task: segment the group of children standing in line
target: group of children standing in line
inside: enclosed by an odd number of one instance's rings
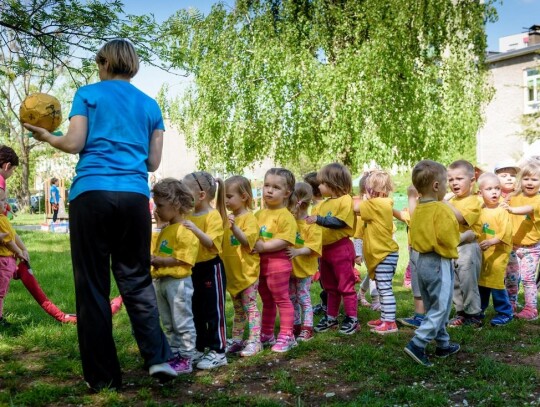
[[[252,213],[253,198],[250,181],[241,176],[230,177],[224,182],[203,171],[191,173],[180,180],[168,178],[158,182],[153,189],[157,227],[154,233],[151,263],[160,312],[165,330],[175,357],[170,363],[177,373],[190,373],[193,368],[210,369],[227,364],[227,353],[250,357],[268,346],[275,352],[287,352],[300,342],[310,340],[314,334],[336,328],[343,334],[353,334],[359,329],[358,304],[370,305],[364,297],[372,282],[372,307],[381,311],[381,317],[367,323],[371,331],[378,334],[397,333],[395,296],[391,287],[398,260],[398,246],[393,238],[395,217],[406,222],[409,227],[410,263],[416,315],[398,321],[418,329],[404,351],[422,365],[431,365],[424,349],[433,338],[437,343],[436,356],[445,357],[459,351],[459,345],[450,342],[446,328],[464,325],[480,327],[491,296],[497,313],[490,323],[495,326],[504,325],[514,317],[532,320],[537,318],[535,272],[540,256],[539,202],[540,166],[532,162],[522,168],[517,189],[514,185],[519,168],[512,165],[496,168],[497,174],[485,173],[479,179],[480,197],[473,192],[475,181],[474,167],[467,161],[456,161],[447,168],[438,163],[426,160],[417,164],[413,170],[408,211],[396,211],[389,196],[394,187],[388,172],[377,170],[365,174],[360,181],[361,199],[355,202],[351,196],[352,180],[349,169],[335,162],[306,177],[306,182],[296,182],[293,174],[285,168],[272,168],[265,174],[263,190],[264,209]],[[316,274],[320,274],[320,281],[326,301],[325,314],[315,327],[309,289]],[[234,308],[232,339],[226,340],[225,290],[230,292]],[[364,262],[369,273],[357,294],[354,286],[358,279],[353,265]],[[517,293],[520,280],[525,288],[525,307],[518,313]],[[456,310],[455,317],[448,322],[452,301]],[[337,317],[342,303],[345,315],[340,324]],[[279,312],[279,333],[275,337],[275,320]],[[257,293],[262,298],[262,314],[257,307]],[[452,197],[446,197],[448,184]],[[249,330],[244,340],[246,323]]]

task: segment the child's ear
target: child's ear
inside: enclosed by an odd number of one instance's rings
[[[440,188],[440,184],[439,181],[434,181],[432,186],[433,190],[434,191],[438,192]]]
[[[248,194],[246,193],[242,193],[241,196],[242,201],[245,202],[248,200]]]

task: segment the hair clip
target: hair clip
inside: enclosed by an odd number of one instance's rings
[[[204,191],[195,173],[191,173],[191,174],[197,183],[199,187],[201,192],[205,192]]]

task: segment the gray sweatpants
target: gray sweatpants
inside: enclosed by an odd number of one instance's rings
[[[425,348],[430,341],[434,339],[438,347],[445,348],[449,346],[449,337],[446,328],[451,309],[452,301],[452,291],[454,274],[453,267],[453,260],[444,258],[434,252],[426,253],[419,253],[413,250],[411,252],[411,268],[416,269],[419,288],[426,312],[425,317],[420,326],[416,330],[412,341],[417,347]]]
[[[453,300],[457,313],[466,316],[478,316],[481,312],[481,303],[478,285],[478,279],[480,274],[482,257],[480,248],[477,242],[458,245],[458,258],[455,262],[455,274]]]

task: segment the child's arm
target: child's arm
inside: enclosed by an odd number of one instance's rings
[[[192,231],[199,240],[202,246],[206,247],[207,248],[211,248],[215,245],[214,244],[213,240],[205,233],[195,225],[192,221],[188,220],[185,220],[182,222],[183,226]]]
[[[443,202],[451,208],[454,213],[459,224],[461,224],[466,225],[467,223],[465,219],[459,210],[458,210],[451,204],[446,200],[443,200]]]
[[[286,249],[288,255],[291,260],[296,257],[299,256],[308,256],[313,255],[314,251],[308,247],[305,247],[299,248],[290,247]]]
[[[228,217],[229,222],[232,233],[241,244],[243,246],[246,248],[249,248],[249,242],[246,235],[245,234],[235,223],[235,216],[231,213]]]
[[[470,230],[468,230],[460,234],[460,244],[465,243],[470,243],[474,242],[476,238],[475,233]]]
[[[501,243],[501,241],[500,239],[495,237],[495,238],[485,240],[479,243],[480,248],[485,251],[485,250],[494,245]]]
[[[152,256],[151,259],[151,265],[155,267],[156,268],[168,267],[172,267],[184,265],[185,265],[189,264],[181,260],[171,257]]]
[[[317,225],[325,227],[331,229],[339,229],[347,227],[347,224],[339,218],[331,216],[327,216],[323,217],[318,215],[313,215],[306,218],[306,223],[311,224],[316,223]]]
[[[265,242],[261,240],[257,241],[253,250],[253,252],[257,253],[274,252],[279,251],[285,249],[290,246],[290,243],[284,240],[280,239],[272,239]]]
[[[19,235],[15,235],[15,242],[18,247],[19,247],[23,254],[24,259],[27,261],[29,261],[29,254],[27,249]]]
[[[16,257],[24,260],[28,261],[28,259],[27,252],[25,256],[25,254],[17,245],[14,239],[4,243],[5,245],[10,251],[14,253]]]
[[[530,214],[534,212],[534,207],[530,205],[528,205],[517,207],[513,207],[509,206],[507,202],[501,202],[500,207],[507,210],[510,214],[519,215],[525,215]]]

